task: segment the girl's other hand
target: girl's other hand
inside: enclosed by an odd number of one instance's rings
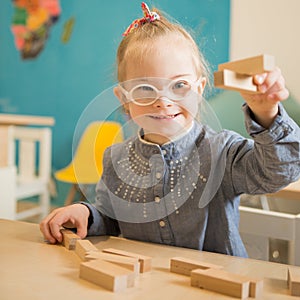
[[[77,234],[82,238],[86,237],[87,233],[88,220],[89,214],[89,209],[85,205],[81,204],[74,204],[69,206],[58,208],[52,211],[40,224],[40,229],[45,238],[49,243],[54,244],[58,242],[61,243],[62,241],[62,235],[60,229],[64,226],[68,228],[77,228]]]

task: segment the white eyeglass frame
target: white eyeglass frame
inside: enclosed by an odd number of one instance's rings
[[[171,99],[169,96],[169,90],[172,85],[173,84],[177,82],[184,81],[191,85],[191,90],[187,93],[189,94],[195,86],[199,86],[200,83],[202,79],[202,75],[200,78],[195,81],[194,82],[185,78],[180,78],[169,81],[171,82],[161,90],[158,89],[153,85],[147,83],[141,84],[139,84],[135,86],[129,91],[128,91],[123,87],[119,83],[118,86],[121,91],[125,96],[128,102],[132,102],[139,106],[146,106],[150,105],[154,103],[161,97],[167,97],[169,101],[182,101],[188,95],[186,95],[180,99]],[[132,97],[132,92],[137,88],[142,86],[146,86],[152,88],[156,93],[156,98],[155,98],[151,101],[147,103],[141,103],[137,101]]]

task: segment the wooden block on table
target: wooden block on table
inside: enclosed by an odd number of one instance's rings
[[[99,250],[88,240],[76,240],[75,249],[75,253],[79,256],[81,260],[85,261],[86,260],[85,258],[88,253],[93,252],[98,252]]]
[[[170,259],[170,271],[176,273],[189,276],[191,275],[191,271],[195,269],[207,269],[211,268],[218,269],[222,269],[223,267],[219,265],[211,264],[199,261],[181,257],[175,257]]]
[[[68,249],[71,250],[75,250],[76,241],[81,239],[80,237],[70,230],[64,229],[62,229],[61,232],[63,236],[62,244]]]
[[[80,265],[80,270],[79,277],[114,292],[121,291],[129,287],[134,287],[134,274],[129,270],[108,262],[98,259],[96,260],[92,260],[87,262],[82,262]]]
[[[97,259],[101,259],[108,262],[113,263],[130,270],[133,271],[136,276],[139,274],[140,270],[140,264],[138,258],[122,256],[108,253],[98,252],[92,251],[94,252],[88,252],[85,257],[85,260],[88,261]]]
[[[266,72],[268,72],[274,70],[275,66],[275,57],[271,55],[265,54],[264,54],[252,57],[234,61],[221,64],[218,65],[218,69],[219,71],[226,70],[224,69],[233,71],[237,73],[251,75],[260,74]]]
[[[253,83],[253,79],[252,75],[250,75],[240,74],[230,70],[225,69],[220,71],[214,72],[214,86],[218,88],[233,90],[240,92],[257,93],[259,93],[257,86]]]
[[[300,296],[300,268],[294,267],[288,267],[288,285],[292,296]]]
[[[197,287],[209,290],[223,294],[235,297],[242,299],[248,298],[249,296],[250,280],[246,277],[231,273],[222,270],[214,269],[210,269],[204,270],[200,269],[196,269],[191,272],[191,285]]]
[[[117,255],[125,256],[129,257],[138,258],[138,259],[140,263],[140,272],[143,273],[151,270],[152,260],[152,258],[148,256],[145,256],[140,254],[134,253],[112,248],[105,248],[107,249],[102,249],[103,252],[109,253]]]
[[[262,295],[263,291],[263,279],[257,279],[249,278],[250,282],[249,292],[249,296],[253,298],[258,298]]]

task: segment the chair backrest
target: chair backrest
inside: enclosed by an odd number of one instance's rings
[[[249,244],[255,245],[256,242],[262,243],[264,237],[267,243],[269,239],[275,239],[288,241],[289,245],[288,258],[288,263],[291,264],[300,265],[300,258],[298,254],[300,250],[300,241],[299,237],[300,229],[300,214],[290,214],[272,211],[268,211],[261,209],[241,206],[239,207],[240,215],[240,231],[241,235],[245,234],[250,237]],[[269,249],[266,247],[261,251],[266,252],[262,256],[268,260],[269,254]]]
[[[11,137],[10,141],[9,162],[10,165],[15,165],[17,169],[17,179],[18,183],[27,183],[37,179],[48,184],[51,172],[51,130],[47,128],[24,127],[20,126],[11,126],[11,132],[10,130]]]
[[[102,162],[105,149],[113,144],[123,141],[123,135],[122,128],[121,124],[113,121],[98,121],[92,123],[88,125],[82,136],[80,140],[71,164],[70,163],[69,168],[72,167],[76,177],[77,182],[83,184],[92,184],[97,182],[101,176],[103,170],[103,166]]]

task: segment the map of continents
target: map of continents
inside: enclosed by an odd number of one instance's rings
[[[22,59],[32,59],[38,56],[38,55],[43,49],[49,34],[50,28],[59,18],[61,11],[59,0],[14,0],[12,1],[14,8],[11,29],[13,33],[16,47],[19,51]]]

